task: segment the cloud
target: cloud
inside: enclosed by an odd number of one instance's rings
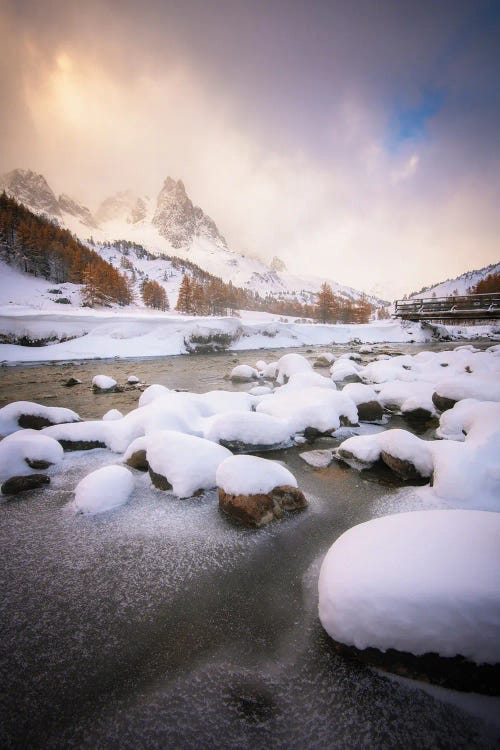
[[[364,23],[347,10],[328,36],[320,26],[304,27],[301,3],[291,2],[287,16],[276,16],[278,5],[251,3],[255,17],[248,17],[248,4],[224,3],[227,27],[219,28],[217,3],[145,3],[140,12],[130,3],[48,3],[43,13],[30,3],[20,3],[4,17],[0,38],[9,62],[0,72],[5,115],[0,124],[0,170],[26,166],[44,173],[56,190],[73,193],[93,207],[110,192],[129,188],[154,196],[167,175],[183,179],[193,200],[212,216],[234,249],[268,258],[280,255],[292,271],[326,276],[368,290],[375,289],[391,296],[496,260],[498,228],[498,133],[491,125],[497,102],[484,90],[478,102],[467,105],[448,52],[446,71],[440,68],[435,85],[448,93],[437,105],[427,97],[430,60],[435,56],[450,18],[440,19],[440,9],[422,50],[397,14],[380,18],[368,3]],[[388,142],[393,124],[393,101],[400,100],[407,135],[425,129],[425,138],[401,137],[395,149]],[[353,24],[358,47],[346,43],[345,24]],[[424,28],[428,18],[417,9],[413,29]],[[322,7],[328,15],[335,4]]]

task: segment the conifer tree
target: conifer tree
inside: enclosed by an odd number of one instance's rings
[[[185,313],[190,313],[192,309],[192,297],[191,282],[190,277],[185,273],[179,289],[179,293],[176,308],[177,311]]]

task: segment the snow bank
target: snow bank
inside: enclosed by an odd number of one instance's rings
[[[125,504],[128,500],[134,488],[134,481],[132,473],[123,466],[106,466],[89,474],[79,482],[75,489],[75,498],[67,507],[75,513],[96,514],[111,510]]]
[[[243,495],[266,494],[272,491],[277,486],[288,486],[297,487],[297,483],[295,478],[288,469],[276,462],[253,456],[239,455],[229,457],[221,463],[217,470],[216,477],[216,484],[228,494],[233,495]]]
[[[0,481],[15,476],[27,475],[35,471],[39,471],[59,462],[63,459],[63,449],[57,441],[34,430],[26,429],[11,434],[0,441]]]
[[[22,428],[23,424],[19,425],[19,421],[23,416],[36,417],[46,421],[46,425],[50,423],[55,424],[78,421],[80,418],[77,413],[69,409],[61,407],[48,407],[33,402],[23,401],[16,401],[9,404],[0,409],[0,435],[5,436]]]
[[[181,498],[192,497],[198,490],[209,489],[216,486],[216,472],[219,464],[232,454],[224,447],[205,439],[172,431],[165,430],[148,435],[147,446],[147,458],[150,468],[154,473],[166,478],[172,487],[172,493]]]
[[[398,514],[369,521],[347,531],[331,547],[322,564],[319,580],[319,616],[325,630],[337,641],[361,649],[372,647],[385,651],[391,648],[419,655],[434,651],[445,657],[460,655],[477,663],[500,663],[500,514],[486,512],[433,510]]]

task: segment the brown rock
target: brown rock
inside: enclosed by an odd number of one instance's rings
[[[138,470],[142,471],[146,471],[150,468],[147,460],[146,449],[136,451],[124,462],[129,466]]]
[[[401,459],[393,456],[382,450],[380,457],[385,464],[395,473],[401,478],[406,481],[427,481],[428,477],[423,476],[410,461]]]
[[[378,401],[373,400],[368,402],[362,403],[357,405],[358,415],[359,421],[366,421],[368,422],[381,420],[383,416],[383,410],[381,406]]]
[[[360,650],[353,646],[348,646],[332,639],[331,643],[336,652],[347,658],[356,658],[372,667],[413,679],[436,684],[449,689],[493,695],[500,695],[500,664],[476,664],[467,660],[463,656],[443,657],[436,653],[430,652],[417,656],[411,653],[390,649],[384,652],[372,647]]]
[[[82,381],[79,380],[73,377],[70,377],[64,384],[65,387],[73,387],[79,384],[81,384]]]
[[[168,491],[172,489],[172,485],[171,485],[166,477],[153,471],[149,465],[149,472],[153,485],[157,488],[164,491]]]
[[[299,489],[289,486],[280,486],[275,488],[269,493],[246,495],[232,495],[219,488],[219,508],[236,521],[246,526],[258,527],[262,526],[276,518],[281,518],[284,511],[298,510],[307,507],[307,502],[304,495]]]
[[[5,481],[0,488],[3,495],[15,495],[25,491],[39,488],[50,483],[50,478],[44,474],[34,474],[26,476],[14,476]]]
[[[441,395],[436,392],[434,392],[432,396],[432,400],[435,406],[438,410],[442,412],[452,408],[457,402],[456,400],[446,397]]]
[[[25,458],[25,461],[29,467],[35,470],[43,470],[48,468],[53,463],[48,461],[42,460],[32,460],[28,458]]]
[[[40,430],[45,427],[51,426],[55,423],[45,417],[29,414],[21,414],[18,418],[18,424],[21,428],[28,429]]]
[[[59,439],[58,441],[63,448],[63,450],[68,452],[82,450],[91,450],[97,448],[106,448],[106,444],[101,441],[88,441],[80,440],[70,441],[72,440]]]

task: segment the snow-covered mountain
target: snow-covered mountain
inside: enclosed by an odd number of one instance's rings
[[[482,280],[491,274],[500,274],[500,263],[495,263],[479,269],[469,271],[453,279],[449,279],[431,286],[422,289],[408,296],[412,298],[420,298],[434,296],[439,297],[443,297],[451,295],[465,295]]]
[[[210,273],[237,286],[284,298],[295,298],[303,302],[313,301],[323,282],[328,281],[336,295],[355,301],[364,296],[361,291],[339,284],[335,280],[313,276],[298,276],[288,273],[282,261],[275,257],[269,265],[259,259],[239,254],[229,247],[214,221],[190,200],[182,181],[167,177],[155,201],[145,196],[140,196],[129,190],[120,192],[105,199],[93,214],[77,201],[65,195],[57,197],[43,176],[28,170],[16,169],[0,178],[0,188],[36,213],[45,215],[67,228],[83,241],[88,241],[91,235],[99,253],[104,243],[124,240],[141,245],[156,256],[169,255],[191,261]],[[387,305],[384,301],[368,294],[367,301],[376,306]]]

